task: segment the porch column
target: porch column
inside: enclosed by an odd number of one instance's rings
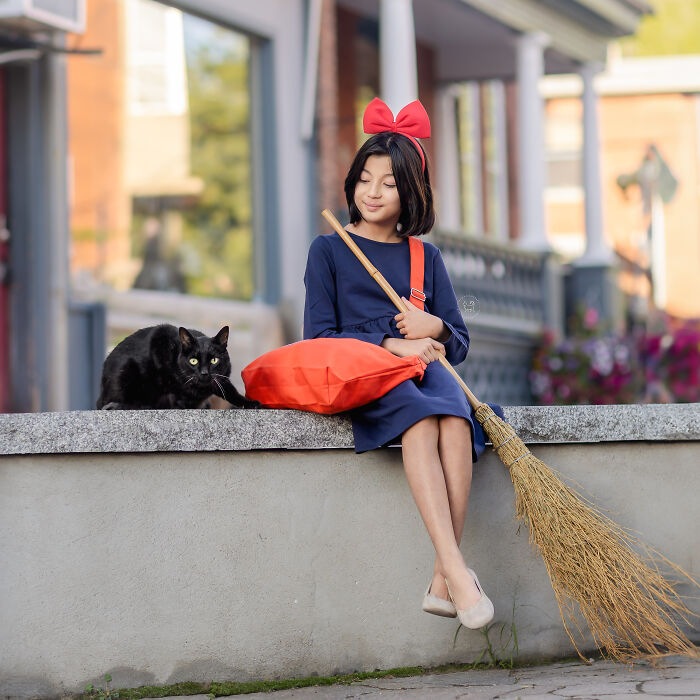
[[[582,99],[583,107],[583,132],[582,177],[584,189],[586,245],[583,255],[572,262],[568,293],[569,307],[566,312],[568,318],[581,306],[595,309],[601,319],[609,321],[616,330],[622,330],[624,313],[622,294],[617,282],[617,270],[613,252],[604,238],[602,204],[602,192],[600,166],[600,145],[598,119],[598,100],[594,87],[594,77],[603,67],[596,63],[586,63],[580,69],[583,85]]]
[[[601,70],[602,66],[592,63],[587,63],[580,70],[583,83],[583,151],[582,155],[585,208],[586,247],[583,256],[575,261],[575,265],[607,264],[612,262],[612,252],[603,235],[602,194],[600,167],[600,146],[598,122],[598,100],[593,83],[595,74]]]
[[[456,114],[456,100],[458,88],[451,85],[439,89],[437,95],[437,127],[435,135],[438,159],[436,198],[438,222],[439,229],[451,231],[457,231],[461,229],[460,213],[459,166],[459,153],[458,134]]]
[[[416,47],[412,0],[380,0],[379,12],[380,40],[380,79],[382,98],[395,115],[404,106],[418,97],[417,81]]]
[[[517,241],[519,246],[528,250],[541,251],[551,250],[546,234],[544,199],[545,174],[544,139],[544,106],[539,91],[539,83],[544,71],[544,50],[549,42],[549,36],[540,32],[532,32],[521,35],[517,40],[517,61],[516,71],[518,90],[517,100],[519,211],[520,237]]]

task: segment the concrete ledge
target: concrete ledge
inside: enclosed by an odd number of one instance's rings
[[[0,415],[0,455],[29,454],[144,452],[203,452],[240,450],[352,448],[354,444],[350,420],[344,415],[326,416],[291,410],[242,410],[220,411],[188,410],[159,410],[155,411],[90,411]],[[506,418],[525,443],[591,443],[617,441],[672,441],[700,440],[700,403],[689,404],[609,405],[540,407],[526,406],[510,406],[503,408]]]

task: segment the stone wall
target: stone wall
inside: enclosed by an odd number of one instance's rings
[[[355,455],[348,420],[289,411],[91,412],[0,415],[0,696],[51,697],[78,690],[110,673],[115,687],[184,681],[269,679],[476,660],[485,644],[482,633],[459,628],[458,620],[424,614],[420,603],[433,571],[434,551],[404,476],[399,447]],[[700,405],[506,408],[506,417],[536,454],[624,526],[697,577],[700,473]],[[528,545],[528,532],[514,520],[513,489],[506,470],[489,447],[476,465],[461,549],[497,608],[495,622],[516,625],[521,660],[572,654],[572,646],[563,628],[544,564]],[[688,599],[689,605],[700,614],[700,602]],[[581,650],[592,649],[591,639],[583,639]],[[687,584],[680,592],[698,596]]]

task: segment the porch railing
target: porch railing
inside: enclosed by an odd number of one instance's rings
[[[472,340],[468,359],[458,370],[479,398],[505,405],[526,405],[532,403],[528,377],[532,355],[542,331],[546,326],[561,336],[563,324],[563,305],[562,268],[554,254],[520,250],[511,245],[464,234],[436,231],[426,239],[440,248]]]

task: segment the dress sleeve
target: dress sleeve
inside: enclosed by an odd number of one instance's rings
[[[304,280],[306,291],[303,330],[303,339],[335,337],[340,338],[353,338],[379,345],[390,334],[378,332],[342,332],[338,331],[336,296],[336,269],[330,246],[324,235],[319,235],[313,240],[309,250]]]
[[[444,343],[446,351],[446,359],[453,365],[458,365],[466,359],[469,350],[470,340],[469,334],[458,305],[455,293],[447,272],[441,253],[438,249],[433,261],[433,301],[431,310],[432,314],[442,319],[450,332],[450,337]]]

